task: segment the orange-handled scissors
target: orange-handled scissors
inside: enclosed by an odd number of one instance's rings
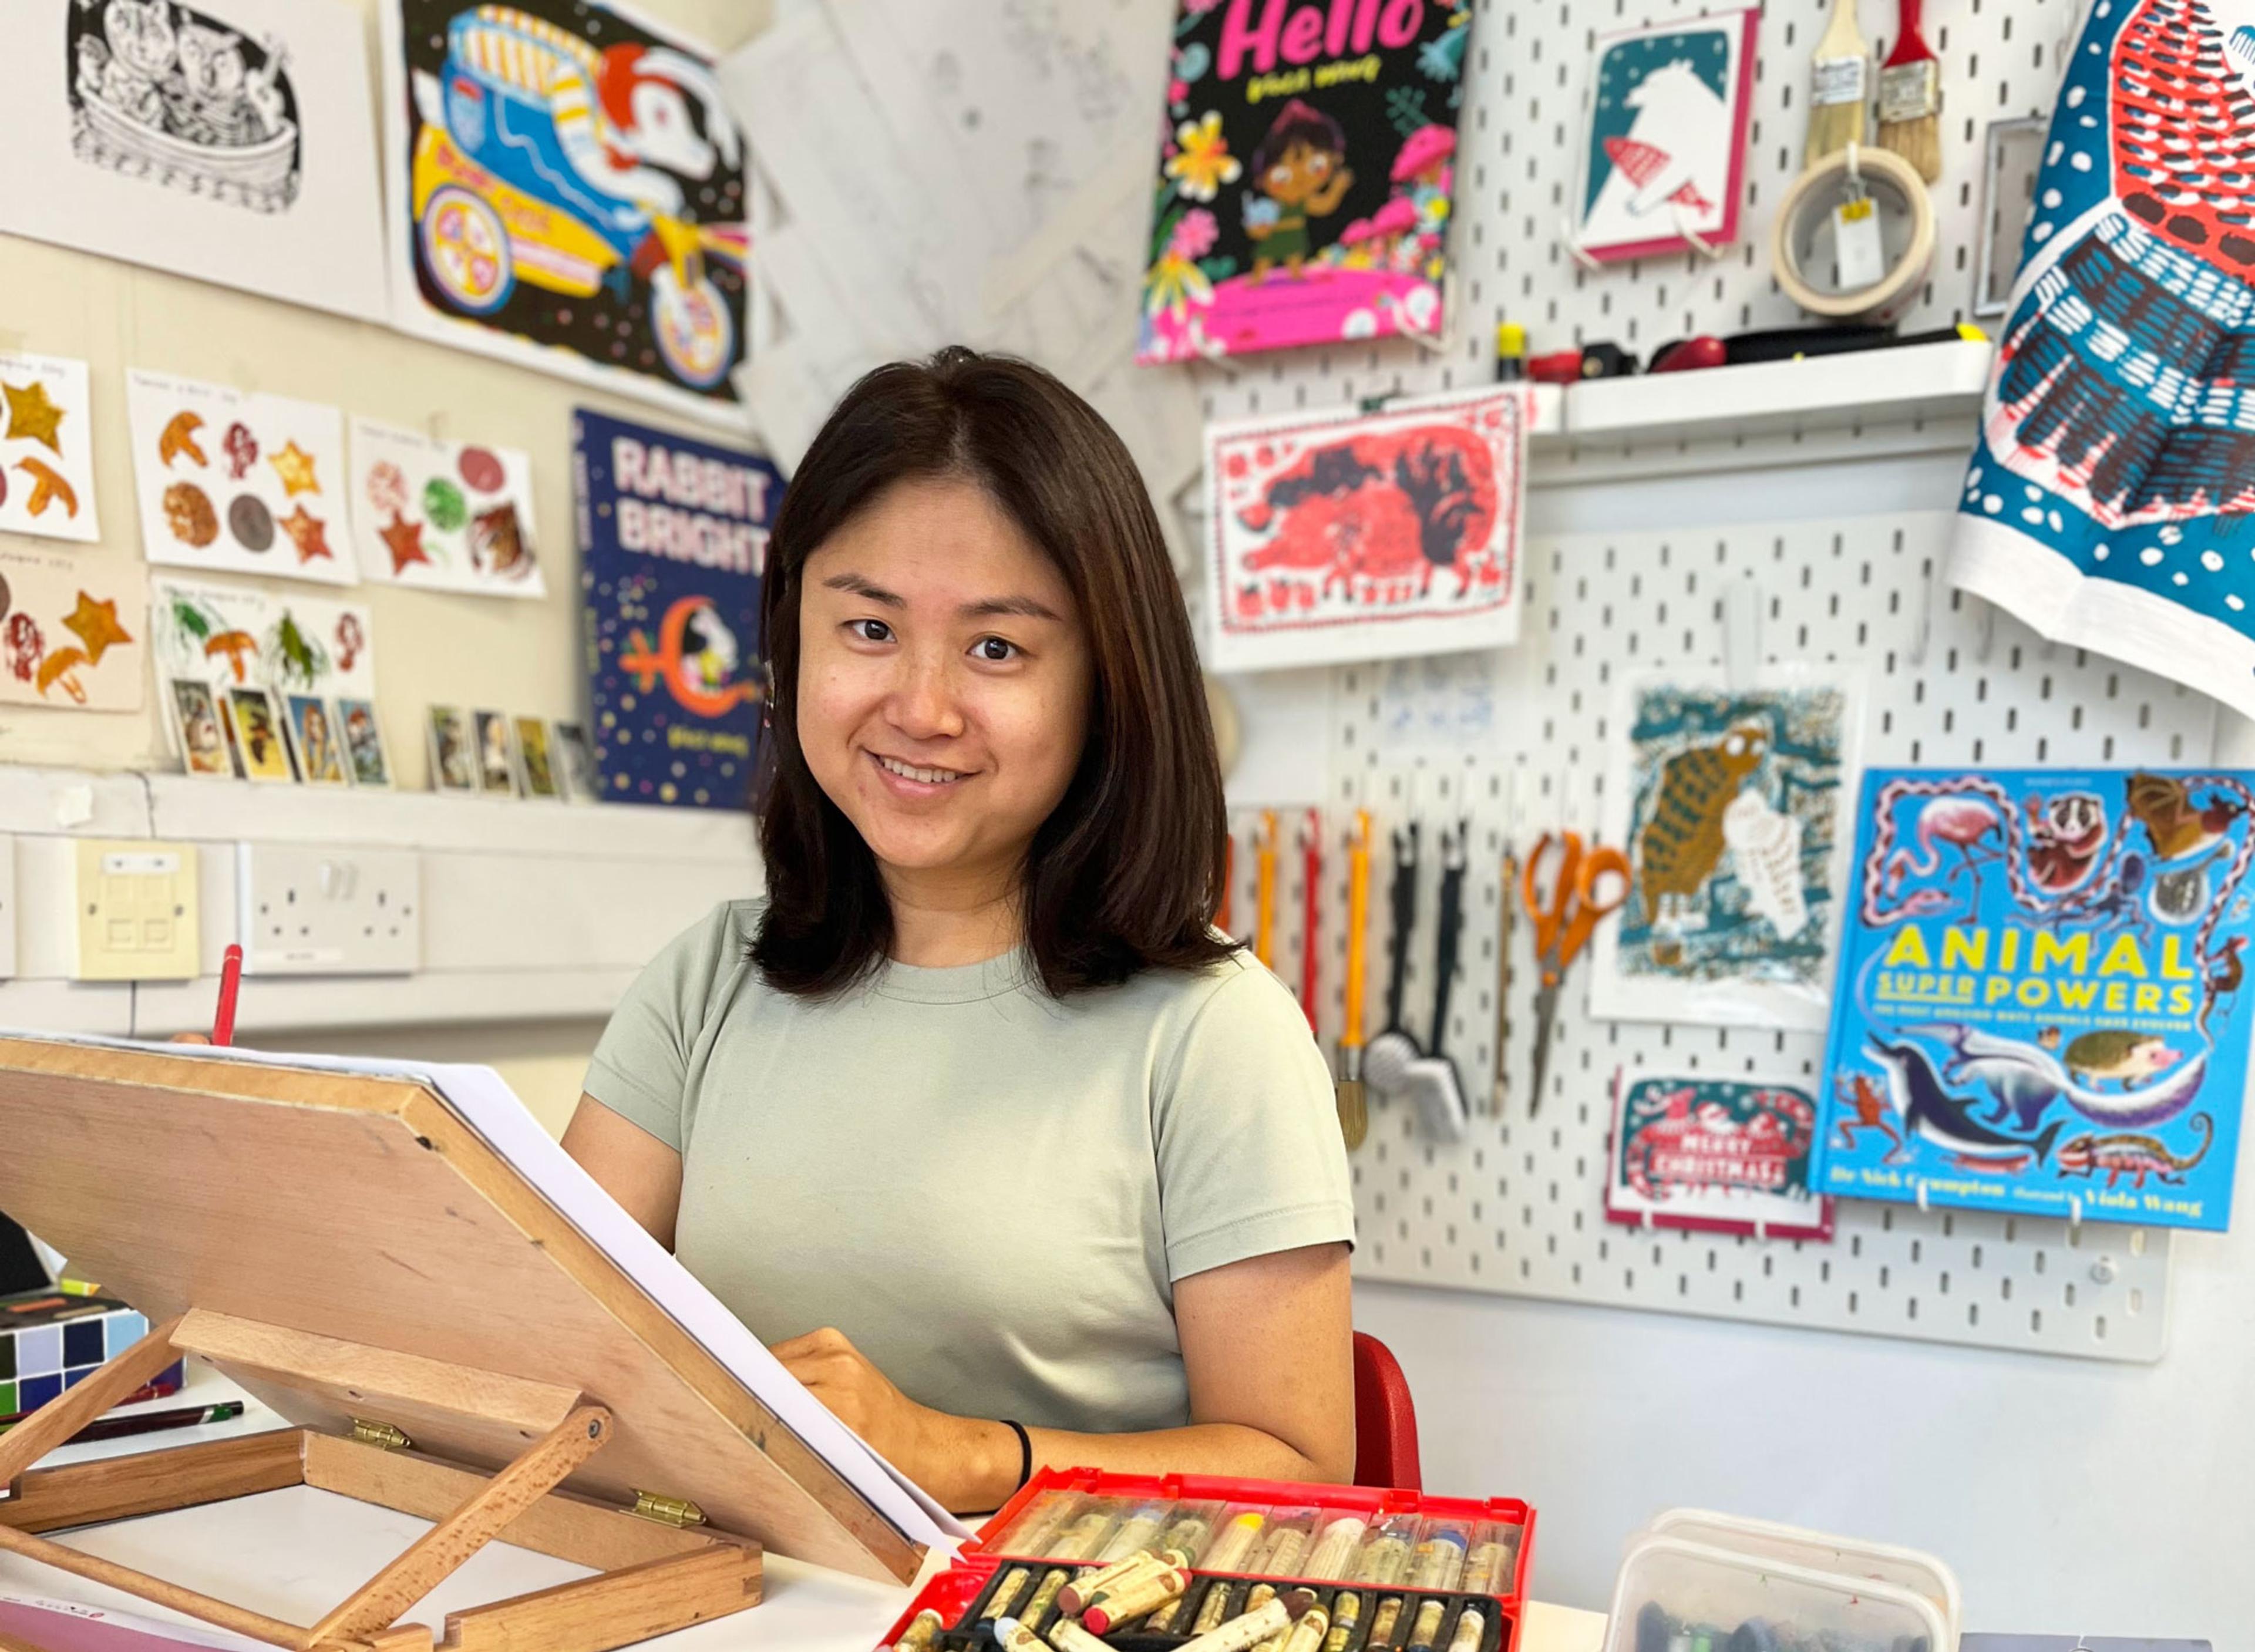
[[[1532,1085],[1529,1094],[1530,1117],[1539,1109],[1547,1071],[1548,1050],[1564,974],[1589,941],[1598,921],[1624,904],[1632,885],[1629,862],[1619,850],[1609,847],[1586,849],[1578,833],[1544,833],[1523,866],[1520,893],[1535,931],[1535,954],[1541,974],[1535,999]]]

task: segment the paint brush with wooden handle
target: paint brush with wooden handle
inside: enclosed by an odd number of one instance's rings
[[[1303,840],[1303,898],[1301,1001],[1312,1033],[1320,1037],[1318,1009],[1319,974],[1320,897],[1323,861],[1322,843],[1323,820],[1319,811],[1310,808],[1308,812]]]
[[[1942,171],[1939,121],[1942,106],[1939,60],[1921,32],[1921,0],[1899,0],[1899,36],[1879,73],[1879,144],[1903,157],[1928,184],[1939,179]]]
[[[1348,847],[1348,898],[1343,1023],[1339,1043],[1340,1076],[1337,1087],[1337,1107],[1345,1144],[1351,1152],[1361,1146],[1368,1129],[1367,1103],[1361,1073],[1370,864],[1371,822],[1367,810],[1358,810]]]
[[[1869,46],[1857,27],[1856,0],[1833,0],[1829,23],[1814,52],[1804,165],[1811,165],[1828,155],[1864,140],[1869,95]]]

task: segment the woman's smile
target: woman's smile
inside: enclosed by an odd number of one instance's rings
[[[958,770],[933,765],[921,765],[873,751],[869,755],[890,789],[901,797],[918,799],[942,795],[959,782],[973,777],[973,771]]]

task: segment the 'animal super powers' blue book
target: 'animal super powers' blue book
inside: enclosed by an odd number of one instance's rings
[[[2255,922],[2255,774],[2237,770],[1872,770],[1865,773],[1832,1003],[1817,1190],[1832,1195],[2033,1214],[2212,1230],[2227,1227],[2254,1008],[2244,988],[2245,953]]]

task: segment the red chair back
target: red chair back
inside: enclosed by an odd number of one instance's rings
[[[1412,1396],[1400,1366],[1385,1344],[1359,1331],[1353,1335],[1353,1367],[1358,1438],[1355,1482],[1358,1486],[1422,1490],[1422,1469]]]

